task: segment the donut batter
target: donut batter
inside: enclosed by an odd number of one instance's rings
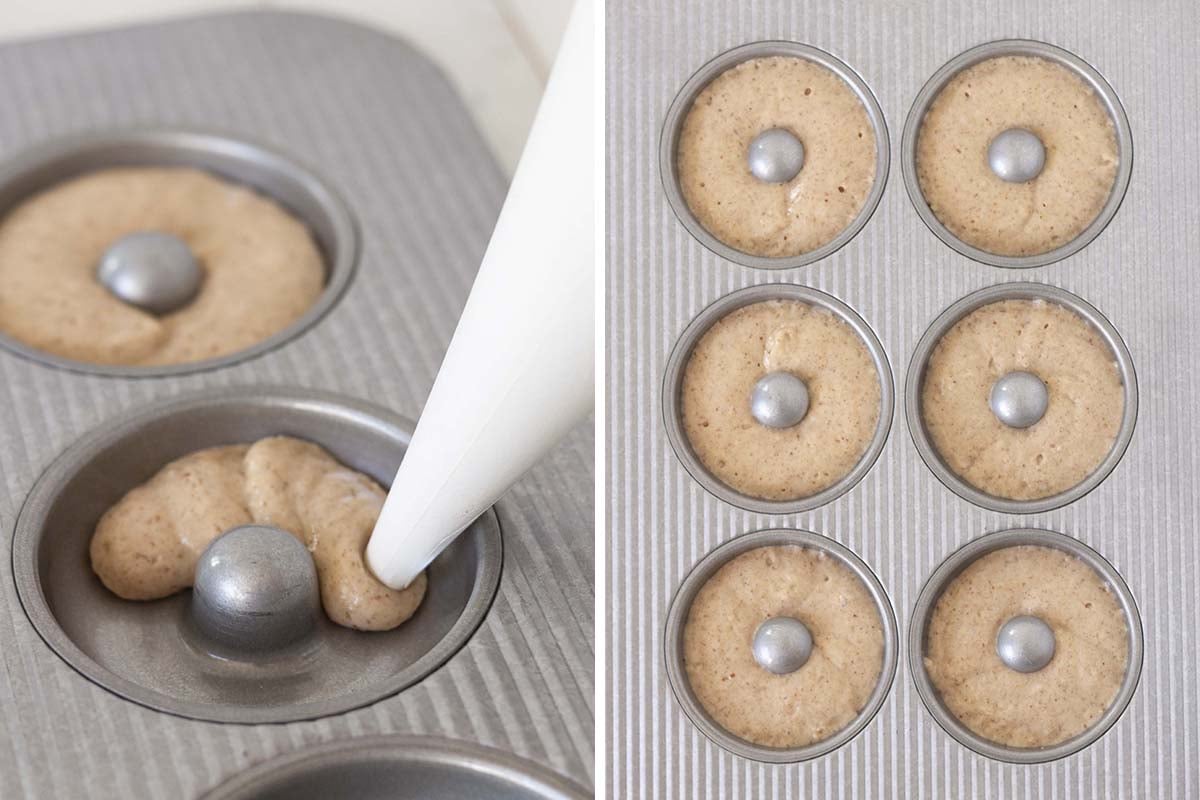
[[[1007,256],[1030,256],[1047,252],[1073,241],[1100,213],[1113,187],[1119,158],[1115,130],[1111,117],[1098,96],[1073,70],[1047,59],[1025,56],[1004,56],[985,60],[955,75],[933,100],[922,122],[917,141],[916,172],[923,196],[937,218],[959,239],[989,253]],[[1039,176],[1025,183],[1008,183],[992,173],[986,152],[994,136],[1014,126],[1037,134],[1045,149],[1045,164]]]
[[[307,228],[275,202],[246,188],[188,168],[120,168],[97,171],[59,184],[17,205],[0,224],[0,331],[38,350],[83,362],[143,366],[187,363],[227,355],[254,345],[292,324],[316,302],[326,279],[321,255]],[[118,238],[139,230],[159,230],[183,239],[200,262],[204,276],[197,296],[184,307],[160,317],[120,301],[98,282],[94,271],[102,254]]]
[[[390,630],[410,618],[423,599],[427,583],[424,572],[404,590],[392,590],[375,579],[365,565],[363,554],[386,494],[371,478],[345,467],[318,445],[288,437],[270,437],[248,445],[229,445],[200,450],[169,463],[146,483],[133,489],[101,517],[90,544],[91,567],[110,591],[127,600],[155,600],[190,587],[199,557],[210,542],[231,528],[249,524],[271,525],[292,533],[309,547],[317,570],[323,607],[332,622],[361,630]]]
[[[941,338],[929,358],[922,388],[922,417],[934,447],[948,467],[969,484],[993,496],[1016,500],[1034,500],[1063,492],[1082,482],[1108,456],[1120,427],[1124,409],[1123,384],[1111,349],[1091,325],[1068,308],[1041,300],[1003,300],[983,306],[964,317]],[[994,381],[1013,370],[1035,373],[1048,387],[1049,403],[1044,417],[1026,429],[1010,428],[995,417],[988,402]]]
[[[848,84],[826,67],[803,58],[778,56],[748,60],[721,73],[698,94],[683,122],[677,146],[677,166],[681,193],[694,216],[715,238],[735,249],[755,256],[788,257],[810,252],[832,241],[858,217],[874,182],[876,169],[875,133],[862,102]],[[799,138],[806,152],[802,169],[789,183],[762,183],[750,172],[747,162],[748,146],[757,135],[771,128],[784,128]]]
[[[681,390],[682,421],[685,433],[700,462],[717,478],[735,490],[754,497],[772,500],[790,500],[810,496],[838,482],[858,464],[874,433],[880,409],[880,381],[867,347],[848,324],[825,309],[794,300],[771,300],[742,307],[719,320],[700,338],[685,367]],[[756,381],[768,372],[787,371],[802,379],[808,387],[810,406],[805,418],[790,428],[767,428],[751,416],[749,398]]]
[[[757,745],[784,748],[801,747],[826,739],[849,725],[866,704],[879,679],[883,662],[883,630],[878,611],[869,593],[857,576],[837,559],[815,549],[784,545],[761,547],[739,555],[720,568],[695,595],[683,632],[684,660],[689,683],[701,705],[723,729]],[[750,647],[759,624],[775,616],[791,616],[806,624],[815,642],[809,660],[795,672],[778,676],[757,665]]]
[[[1105,582],[1086,563],[1060,549],[1038,546],[1013,546],[982,555],[948,585],[935,605],[927,633],[925,667],[947,708],[968,728],[983,737],[1009,747],[1046,747],[1068,740],[1089,728],[1114,701],[1127,667],[1128,633],[1123,612]],[[996,653],[996,638],[1002,624],[1017,615],[1038,616],[1054,630],[1056,645],[1051,663],[1036,672],[1022,673],[1005,666]]]

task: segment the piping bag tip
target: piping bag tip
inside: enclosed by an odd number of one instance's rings
[[[591,411],[594,401],[595,272],[594,241],[594,160],[579,154],[594,152],[593,1],[577,0],[518,167],[463,312],[407,451],[400,465],[366,549],[366,564],[381,582],[392,588],[406,587],[450,543]]]

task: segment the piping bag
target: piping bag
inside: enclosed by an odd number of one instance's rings
[[[593,36],[592,0],[577,0],[527,142],[473,286],[411,442],[397,472],[366,549],[367,564],[376,577],[391,588],[405,587],[451,542],[592,410],[594,402],[594,357]]]

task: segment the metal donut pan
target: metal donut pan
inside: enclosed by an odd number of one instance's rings
[[[21,605],[42,575],[15,532],[19,513],[43,474],[51,474],[92,442],[131,432],[85,494],[93,505],[71,510],[77,521],[46,532],[44,560],[86,581],[86,565],[65,542],[86,528],[85,516],[189,447],[224,437],[252,438],[274,426],[324,439],[339,457],[387,483],[408,420],[418,418],[502,204],[507,184],[457,95],[433,63],[406,43],[363,25],[308,14],[268,11],[222,14],[0,45],[0,99],[10,111],[0,119],[0,206],[70,174],[107,164],[180,163],[199,166],[273,196],[310,225],[331,270],[325,297],[295,329],[225,361],[152,371],[94,369],[0,346],[0,390],[5,408],[0,440],[0,641],[5,677],[0,694],[0,797],[197,797],[254,765],[314,745],[390,734],[484,745],[585,787],[593,784],[593,436],[585,425],[511,490],[483,521],[491,543],[503,528],[504,569],[490,544],[477,551],[491,567],[450,569],[445,597],[463,608],[458,633],[429,630],[428,651],[404,669],[401,644],[383,682],[370,664],[353,671],[347,647],[342,699],[301,708],[267,690],[255,697],[244,675],[241,710],[203,697],[199,678],[177,693],[141,694],[102,675],[126,657],[146,667],[132,683],[148,683],[149,656],[169,643],[146,641],[128,629],[102,653],[56,633],[39,611],[37,628]],[[113,598],[68,591],[52,594],[54,612],[99,613]],[[200,397],[209,404],[166,425],[148,410],[187,406]],[[169,689],[172,666],[163,658],[154,681]],[[476,595],[455,573],[494,588]],[[470,550],[484,541],[470,534],[454,546]],[[213,412],[251,398],[241,414]],[[102,633],[74,628],[71,635],[83,642]],[[182,596],[160,603],[167,616]]]
[[[664,0],[608,0],[607,69],[608,466],[607,662],[602,666],[609,678],[607,776],[613,797],[822,797],[1189,798],[1200,785],[1200,694],[1192,677],[1199,636],[1191,622],[1200,607],[1200,509],[1194,501],[1200,468],[1200,408],[1194,403],[1200,293],[1194,266],[1200,246],[1199,176],[1178,166],[1189,161],[1200,109],[1187,100],[1200,55],[1190,43],[1200,34],[1200,18],[1189,5],[1170,0],[1153,8],[1117,2],[911,4],[869,0],[851,5],[822,0],[800,7],[785,0],[697,0],[684,6]],[[979,290],[1014,284],[1014,272],[965,253],[932,234],[901,179],[889,181],[874,213],[852,240],[816,261],[775,271],[770,280],[825,291],[855,311],[878,338],[898,389],[892,431],[874,464],[853,489],[819,506],[774,513],[714,494],[679,461],[663,411],[672,354],[681,333],[714,302],[764,281],[740,259],[711,249],[681,225],[663,183],[662,132],[680,90],[711,60],[757,42],[793,42],[831,54],[854,69],[877,100],[889,131],[896,178],[905,170],[904,124],[930,78],[973,48],[1016,40],[1058,47],[1104,77],[1128,122],[1117,186],[1103,234],[1025,268],[1019,279],[1080,298],[1119,334],[1110,343],[1136,405],[1101,476],[1080,491],[1037,508],[1001,508],[959,496],[926,462],[907,428],[906,374],[922,338],[942,313]],[[887,590],[898,620],[901,664],[908,664],[911,619],[922,589],[944,560],[966,544],[1016,527],[1054,531],[1099,552],[1133,593],[1144,633],[1140,676],[1128,704],[1102,736],[1041,763],[1019,764],[972,749],[944,730],[924,704],[909,669],[902,669],[871,725],[841,747],[803,762],[771,764],[727,750],[694,724],[672,691],[661,641],[674,596],[692,570],[721,545],[766,527],[818,531],[869,563]]]

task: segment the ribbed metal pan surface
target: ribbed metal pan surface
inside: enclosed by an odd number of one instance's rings
[[[152,400],[205,388],[268,384],[326,389],[377,403],[410,418],[418,417],[503,200],[505,183],[457,96],[432,64],[404,43],[374,31],[333,19],[281,13],[252,13],[204,18],[0,46],[0,160],[43,140],[79,132],[139,126],[214,129],[268,144],[313,168],[341,193],[362,228],[362,260],[347,293],[317,325],[275,351],[226,369],[172,378],[121,379],[71,373],[0,352],[0,613],[0,797],[193,797],[250,765],[313,743],[379,733],[408,732],[473,740],[537,761],[582,783],[591,784],[593,741],[593,452],[590,426],[582,426],[497,506],[504,534],[505,562],[498,599],[469,644],[430,678],[397,696],[349,714],[289,725],[257,726],[205,724],[145,709],[96,687],[67,666],[38,638],[17,600],[11,572],[10,540],[17,512],[38,475],[67,445],[120,412]]]
[[[1197,258],[1200,252],[1199,86],[1200,7],[1185,2],[946,2],[731,0],[610,0],[607,11],[608,433],[609,606],[607,673],[610,677],[608,768],[613,796],[622,798],[1195,797],[1200,793],[1200,694],[1195,677],[1200,647],[1195,621],[1200,609],[1200,434]],[[1078,538],[1109,558],[1131,587],[1145,626],[1145,660],[1140,685],[1126,713],[1101,740],[1069,758],[1038,766],[1017,766],[985,759],[957,743],[932,720],[903,667],[881,712],[850,745],[809,763],[773,766],[737,758],[712,744],[690,723],[672,697],[662,659],[662,636],[671,597],[693,565],[720,543],[751,530],[780,527],[813,530],[846,544],[869,564],[890,594],[905,640],[914,602],[928,575],[956,548],[987,533],[1017,527],[1048,528]],[[898,387],[919,337],[943,309],[975,289],[1019,279],[1065,287],[1101,309],[1129,344],[1142,401],[1132,445],[1114,471],[1091,495],[1051,513],[1017,516],[986,511],[955,496],[927,469],[912,443],[899,397],[891,433],[880,459],[861,483],[836,501],[806,514],[770,516],[742,511],[707,494],[675,460],[663,428],[661,387],[669,353],[688,322],[708,304],[737,288],[774,281],[802,283],[833,294],[860,313],[884,344]],[[1083,250],[1054,265],[1015,272],[970,261],[935,238],[914,211],[900,175],[900,131],[916,94],[939,67],[971,46],[1004,38],[1032,38],[1064,47],[1094,65],[1114,87],[1130,119],[1134,156],[1129,192],[1111,224]],[[702,64],[731,47],[768,38],[812,44],[837,56],[863,77],[883,108],[891,136],[892,168],[880,207],[858,236],[832,256],[807,267],[782,271],[755,270],[724,261],[700,245],[675,218],[664,195],[657,159],[662,123],[677,92]]]

